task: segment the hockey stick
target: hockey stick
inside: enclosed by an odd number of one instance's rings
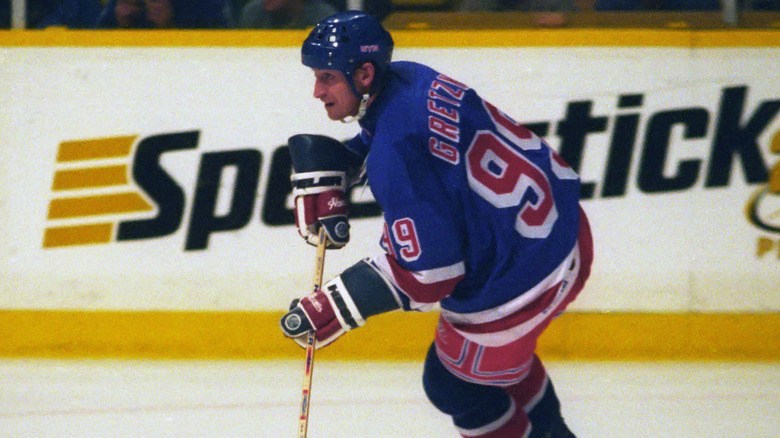
[[[302,396],[301,411],[299,419],[299,423],[298,438],[306,438],[307,433],[312,380],[313,375],[314,357],[316,342],[315,332],[312,330],[307,333],[307,341],[305,357],[304,378],[302,388]],[[325,228],[321,227],[319,233],[319,238],[316,255],[316,259],[312,290],[315,291],[320,288],[322,281],[327,238],[325,232]]]

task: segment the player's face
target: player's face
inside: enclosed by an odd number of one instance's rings
[[[333,70],[313,69],[315,77],[314,91],[313,96],[323,102],[326,111],[330,120],[340,120],[357,114],[360,101],[354,93],[348,83],[345,76],[339,70]]]

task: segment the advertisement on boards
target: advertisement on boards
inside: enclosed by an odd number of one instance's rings
[[[4,283],[0,308],[232,310],[278,310],[306,290],[314,252],[297,234],[293,222],[287,137],[299,133],[321,133],[345,140],[356,134],[358,126],[329,121],[311,92],[314,77],[299,64],[296,48],[225,49],[165,48],[54,48],[5,49],[3,56],[14,61],[1,75],[11,86],[3,114],[4,133],[0,245]],[[496,106],[546,139],[582,177],[581,197],[594,229],[596,258],[591,282],[574,309],[618,311],[778,311],[780,307],[776,284],[780,278],[780,85],[765,72],[780,69],[777,49],[593,48],[401,49],[395,58],[424,62],[469,85]],[[366,185],[350,191],[353,242],[329,257],[327,276],[380,249],[381,213]]]

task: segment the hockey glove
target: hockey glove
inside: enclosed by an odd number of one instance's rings
[[[337,249],[346,245],[349,240],[348,207],[345,194],[348,184],[348,169],[356,163],[356,157],[347,150],[341,142],[325,136],[305,134],[291,136],[288,142],[293,171],[291,178],[292,186],[292,193],[295,197],[295,219],[299,233],[309,244],[317,245],[319,226],[324,227],[328,238],[328,248]]]
[[[295,197],[295,221],[300,235],[310,244],[315,246],[319,243],[318,232],[320,226],[324,227],[328,241],[327,248],[332,249],[339,249],[346,245],[349,240],[348,205],[345,199],[345,190],[342,186],[323,185],[303,188],[301,182],[305,180],[309,181],[326,179],[325,172],[316,172],[321,175],[311,175],[315,172],[305,174],[296,174],[292,175],[293,185],[293,193]],[[346,177],[337,176],[342,180]]]
[[[335,286],[331,285],[326,291],[318,290],[300,300],[293,300],[290,311],[282,317],[280,324],[284,335],[291,338],[302,347],[306,347],[306,340],[303,335],[313,329],[317,340],[316,348],[323,347],[330,344],[347,331],[363,325],[365,321],[360,314],[348,294],[342,295]]]
[[[401,308],[400,302],[389,283],[370,263],[364,260],[357,263],[332,280],[326,283],[322,290],[318,290],[301,300],[294,300],[288,313],[283,316],[280,323],[284,335],[293,339],[302,346],[306,346],[305,334],[314,329],[318,348],[329,344],[348,331],[364,325],[367,318],[374,315],[391,311]]]

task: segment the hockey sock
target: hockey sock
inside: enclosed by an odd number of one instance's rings
[[[550,429],[551,425],[556,422],[562,421],[560,409],[560,403],[552,384],[548,378],[546,388],[542,397],[539,401],[528,413],[529,418],[534,428],[538,430],[546,430]]]
[[[526,414],[512,403],[509,410],[502,417],[495,421],[474,429],[470,429],[458,428],[460,433],[463,438],[507,438],[512,437],[525,438],[523,437],[531,438],[533,434],[529,435],[530,423]]]
[[[565,425],[560,410],[560,403],[551,381],[538,357],[534,355],[528,374],[524,380],[515,385],[505,388],[506,392],[511,396],[513,400],[527,412],[532,426],[532,437],[540,436],[563,437],[574,437]]]
[[[441,363],[432,345],[427,354],[423,376],[423,384],[426,394],[433,405],[442,412],[452,416],[454,424],[464,437],[479,437],[484,438],[522,436],[529,424],[526,413],[499,387],[475,384],[461,380],[448,371]]]

